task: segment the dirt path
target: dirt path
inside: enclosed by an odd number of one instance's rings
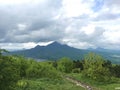
[[[77,85],[78,86],[85,88],[87,90],[93,90],[91,86],[84,84],[81,82],[77,80],[76,80],[73,78],[66,76],[65,77],[66,79],[71,82]]]

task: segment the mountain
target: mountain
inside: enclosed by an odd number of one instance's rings
[[[24,57],[29,57],[37,59],[43,59],[52,60],[56,60],[63,57],[68,57],[74,60],[79,60],[83,59],[84,55],[90,52],[94,52],[99,54],[106,58],[106,59],[110,60],[115,63],[120,63],[120,53],[111,51],[109,50],[102,49],[102,48],[84,50],[86,49],[77,49],[64,44],[61,44],[57,42],[54,42],[46,46],[41,46],[37,45],[36,47],[30,49],[24,50],[19,51],[11,52],[11,54],[16,54],[26,56]]]
[[[49,59],[54,60],[64,57],[68,57],[75,60],[76,59],[82,59],[83,56],[84,55],[82,54],[87,52],[85,51],[71,47],[64,44],[61,44],[57,42],[54,42],[46,46],[41,46],[37,45],[37,46],[31,49],[23,50],[19,51],[11,52],[13,54],[17,54],[22,55],[26,57],[29,57],[39,59]]]

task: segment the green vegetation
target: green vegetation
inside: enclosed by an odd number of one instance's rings
[[[30,59],[25,58],[20,56],[4,56],[1,54],[5,51],[4,50],[0,50],[0,90],[84,90],[84,88],[77,86],[66,79],[65,76],[70,76],[76,79],[76,80],[80,80],[82,82],[91,86],[95,87],[95,90],[100,88],[102,90],[113,90],[113,88],[116,88],[120,86],[120,65],[111,64],[111,62],[109,61],[104,60],[104,58],[98,55],[93,53],[88,53],[90,54],[86,55],[84,59],[80,61],[79,60],[75,61],[70,60],[72,59],[66,58],[62,58],[57,61],[48,61],[40,62]]]
[[[103,65],[107,62],[104,60],[105,59],[100,56],[93,53],[89,53],[89,54],[85,56],[84,62],[83,66],[84,64],[84,67],[83,76],[86,77],[90,78],[94,80],[101,81],[109,81],[111,79],[110,74],[111,76],[109,68],[105,65]]]
[[[83,68],[81,72],[82,73],[72,73],[68,74],[68,76],[73,77],[73,78],[82,82],[93,87],[93,90],[99,89],[100,90],[114,90],[115,88],[119,88],[120,86],[120,65],[112,65],[110,61],[105,61],[103,57],[94,53],[88,53],[90,54],[86,55],[83,61],[81,61],[83,64]],[[79,63],[80,65],[80,62]]]
[[[22,85],[24,86],[17,85],[19,86],[15,88],[18,90],[86,90],[82,88],[71,83],[72,82],[67,81],[64,79],[56,79],[44,78],[40,78],[38,79],[32,79],[26,80],[22,80],[22,82],[25,82],[29,84],[26,85]]]
[[[115,88],[118,88],[120,87],[120,78],[118,78],[112,77],[111,81],[107,82],[102,82],[101,80],[101,82],[88,78],[84,78],[82,74],[81,73],[77,74],[79,73],[74,74],[76,73],[69,73],[71,74],[67,74],[67,76],[72,77],[77,80],[81,81],[81,82],[86,84],[87,85],[92,86],[93,90],[115,90]],[[118,90],[119,90],[120,89],[118,89]]]
[[[58,63],[57,69],[61,71],[62,72],[66,73],[70,73],[71,72],[73,68],[73,64],[72,60],[71,60],[68,58],[63,58],[59,60]]]

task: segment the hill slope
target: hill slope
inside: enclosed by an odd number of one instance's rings
[[[37,45],[37,46],[31,49],[19,51],[12,52],[12,54],[18,54],[28,57],[36,58],[37,59],[41,58],[42,59],[51,59],[55,60],[63,57],[68,57],[72,59],[74,59],[74,60],[79,58],[80,59],[84,56],[82,55],[88,52],[83,50],[78,49],[65,45],[63,45],[57,42],[54,42],[46,46],[41,46]]]
[[[70,46],[61,44],[57,42],[54,42],[46,46],[40,46],[38,45],[35,47],[34,48],[25,50],[12,52],[11,54],[17,54],[22,55],[26,57],[29,57],[37,59],[45,59],[52,60],[56,60],[63,57],[68,57],[74,60],[79,60],[83,59],[84,55],[90,52],[94,52],[99,54],[106,58],[106,59],[110,60],[115,63],[120,63],[120,53],[119,51],[115,51],[102,49],[98,48],[100,49],[90,49],[86,50],[82,49],[78,49],[71,47]]]

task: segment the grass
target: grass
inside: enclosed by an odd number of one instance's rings
[[[70,76],[76,79],[77,80],[78,80],[84,83],[93,87],[94,89],[92,90],[120,90],[120,78],[113,78],[111,82],[105,82],[107,83],[102,82],[98,82],[87,78],[84,78],[80,75],[82,74],[77,74],[73,73],[75,74],[71,74],[67,75]]]
[[[20,87],[20,86],[17,88],[15,89],[18,90],[85,90],[85,89],[79,86],[77,86],[74,84],[64,79],[56,79],[44,78],[40,78],[42,79],[37,79],[25,80],[21,80],[24,82],[28,82],[28,85],[25,87]]]

